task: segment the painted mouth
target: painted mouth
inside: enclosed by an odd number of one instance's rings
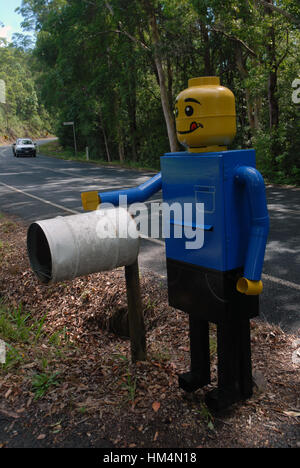
[[[199,128],[204,128],[202,124],[200,123],[192,122],[190,126],[190,129],[187,131],[177,131],[178,134],[186,134],[191,133],[198,129]]]

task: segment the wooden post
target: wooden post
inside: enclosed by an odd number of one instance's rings
[[[146,360],[146,335],[144,321],[139,278],[139,274],[138,261],[136,260],[131,266],[125,266],[125,274],[127,291],[128,311],[129,330],[130,334],[131,348],[131,359],[133,363]]]

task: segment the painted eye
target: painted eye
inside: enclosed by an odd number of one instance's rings
[[[178,116],[178,112],[179,114],[178,108],[175,108],[175,111],[174,111],[176,119]]]
[[[191,116],[192,115],[194,110],[192,106],[186,106],[185,111],[185,113],[187,116]]]

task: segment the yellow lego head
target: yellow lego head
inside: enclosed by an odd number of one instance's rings
[[[175,106],[176,127],[177,137],[180,143],[186,147],[191,152],[202,152],[226,150],[228,145],[232,142],[236,133],[236,123],[235,100],[233,93],[227,88],[220,85],[220,79],[217,77],[199,77],[188,80],[188,88],[181,92],[176,99]]]

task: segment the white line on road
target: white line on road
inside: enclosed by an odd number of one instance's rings
[[[63,211],[73,214],[79,214],[79,211],[70,209],[58,204],[49,201],[37,196],[30,194],[29,193],[6,184],[2,182],[0,182],[1,185],[8,188],[13,191],[17,192],[46,204],[56,207]],[[296,283],[281,279],[267,274],[263,274],[262,276],[265,280],[273,282],[293,289],[300,290],[300,285]],[[142,238],[156,244],[163,246],[165,245],[164,241],[157,239],[153,239],[148,237],[141,234]]]
[[[31,174],[32,176],[32,171],[26,171],[22,172],[12,172],[4,173],[0,173],[0,176],[5,176],[18,175]]]
[[[51,205],[64,211],[68,212],[72,214],[79,214],[79,212],[75,210],[70,209],[63,206],[49,201],[34,195],[30,194],[27,192],[16,188],[12,186],[6,184],[2,182],[0,182],[1,185],[6,187],[13,191],[20,193],[29,197],[37,200],[41,202],[46,204]]]
[[[262,274],[262,278],[268,281],[270,281],[293,289],[300,290],[300,285],[296,283],[281,279],[270,275],[264,274]]]

